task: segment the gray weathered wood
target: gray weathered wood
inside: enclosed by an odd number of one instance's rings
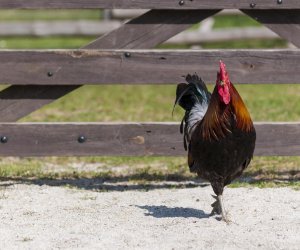
[[[0,126],[1,136],[5,136],[9,139],[7,143],[0,143],[0,156],[77,156],[97,155],[140,156],[144,155],[167,156],[172,156],[187,155],[183,148],[182,136],[179,132],[179,124],[175,123],[124,123],[120,124],[110,123],[104,123],[46,124],[1,123]],[[300,155],[300,123],[256,123],[257,139],[255,155],[262,156],[280,155],[285,156]],[[86,137],[86,142],[82,143],[77,142],[80,136]]]
[[[113,9],[111,10],[106,10],[108,11],[112,14],[110,14],[111,19],[116,20],[122,20],[131,19],[140,15],[144,14],[147,10],[143,9]],[[222,11],[221,11],[215,15],[239,15],[244,14],[242,12],[236,9],[226,9]]]
[[[87,36],[96,35],[103,35],[121,26],[123,24],[118,21],[104,21],[106,22],[92,21],[35,21],[33,22],[6,22],[0,23],[0,36],[47,36],[58,35],[62,36],[77,35]],[[187,44],[191,45],[195,44],[197,45],[202,42],[229,41],[241,39],[269,39],[278,38],[278,35],[277,35],[266,27],[251,27],[247,28],[232,28],[212,30],[187,30],[173,37],[164,43],[169,44]]]
[[[201,0],[196,1],[184,0],[182,5],[179,0],[140,0],[136,1],[130,0],[80,0],[31,0],[24,1],[22,0],[1,0],[0,4],[0,8],[21,8],[25,9],[45,8],[51,9],[56,8],[74,8],[78,9],[87,8],[107,8],[112,9],[116,8],[123,9],[214,9],[218,8],[227,9],[237,9],[241,8],[248,9],[252,8],[261,9],[285,9],[300,8],[300,2],[297,0],[283,0],[281,5],[276,2],[278,1],[270,0],[230,0]],[[256,6],[249,6],[254,3]]]
[[[208,83],[215,82],[220,58],[226,63],[233,83],[300,83],[300,50],[178,50],[172,51],[166,50],[71,50],[35,51],[7,51],[0,51],[0,83],[16,85],[26,84],[47,85],[55,85],[60,84],[64,85],[103,84],[169,84],[183,81],[182,76],[196,72]]]
[[[183,10],[153,10],[135,19],[134,19],[118,29],[107,34],[85,47],[89,49],[96,49],[100,48],[105,49],[137,49],[152,48],[165,41],[177,34],[185,30],[194,24],[199,22],[219,12],[219,10],[193,10],[189,11]]]
[[[111,49],[118,48],[151,48],[161,43],[192,25],[218,12],[219,11],[213,10],[177,11],[168,11],[152,10],[140,17],[134,19],[118,29],[98,39],[83,48],[107,48]],[[75,85],[62,90],[61,86],[41,86],[37,87],[27,86],[22,87],[16,86],[12,86],[5,89],[4,97],[3,99],[0,91],[0,121],[5,122],[11,122],[16,121],[21,118],[67,94],[79,87]],[[39,96],[47,96],[47,98],[39,98]]]
[[[29,112],[37,109],[59,98],[67,93],[72,91],[80,87],[75,85],[63,86],[41,86],[31,85],[23,86],[15,85],[5,89],[0,92],[0,121],[15,121],[19,116],[19,118],[23,117],[25,112]]]
[[[256,20],[272,30],[283,38],[287,40],[296,46],[300,47],[300,9],[293,9],[291,10],[243,10],[243,12]]]

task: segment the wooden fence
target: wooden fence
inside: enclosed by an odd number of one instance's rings
[[[239,83],[300,83],[300,53],[299,49],[289,50],[200,50],[196,51],[182,50],[151,50],[151,49],[193,25],[217,13],[222,9],[239,9],[296,46],[300,46],[300,1],[296,0],[283,1],[265,0],[256,1],[240,0],[206,0],[198,1],[182,0],[178,1],[164,0],[157,1],[145,0],[134,1],[130,0],[51,0],[2,0],[0,4],[0,8],[46,8],[50,9],[61,8],[96,8],[151,9],[151,10],[104,35],[79,50],[27,51],[4,50],[0,52],[0,82],[12,85],[0,92],[0,156],[89,155],[184,155],[181,136],[179,132],[179,123],[169,123],[16,123],[19,119],[69,93],[85,84],[120,84],[124,83],[137,84],[164,84],[182,82],[182,75],[201,69],[201,74],[206,81],[211,82],[215,80],[215,68],[220,58],[224,59],[231,70],[232,80]],[[292,123],[274,123],[255,123],[257,135],[256,155],[300,155],[300,122]]]
[[[150,10],[132,9],[127,10],[121,9],[112,9],[103,11],[103,20],[79,20],[57,21],[8,21],[0,23],[0,36],[36,36],[40,37],[47,36],[71,36],[100,36],[120,27],[128,20],[144,14]],[[183,44],[192,46],[194,45],[199,46],[200,43],[206,42],[231,41],[242,39],[271,39],[278,38],[278,35],[265,27],[248,27],[238,28],[212,29],[214,22],[214,18],[210,17],[202,22],[200,27],[198,29],[186,30],[165,41],[166,44],[173,44],[178,45]],[[215,15],[228,15],[232,14],[236,15],[243,15],[242,11],[234,10],[224,10]]]

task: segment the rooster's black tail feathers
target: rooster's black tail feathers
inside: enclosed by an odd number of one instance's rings
[[[184,134],[184,147],[186,151],[188,142],[189,143],[193,129],[195,124],[202,119],[206,112],[210,99],[211,95],[202,79],[196,74],[192,75],[187,75],[186,78],[187,83],[181,83],[177,85],[176,94],[176,98],[173,109],[174,112],[174,107],[178,104],[186,111],[181,123],[180,132]]]

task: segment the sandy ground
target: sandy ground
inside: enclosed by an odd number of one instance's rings
[[[225,194],[225,204],[233,222],[229,225],[207,215],[211,210],[210,204],[213,200],[210,195],[212,192],[210,187],[202,187],[179,189],[154,189],[147,192],[139,190],[120,192],[115,191],[105,192],[98,192],[91,190],[81,190],[55,186],[29,184],[1,183],[0,198],[0,249],[7,249],[300,249],[300,192],[287,188],[270,189],[248,188],[226,189]]]

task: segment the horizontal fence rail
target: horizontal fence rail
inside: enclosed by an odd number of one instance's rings
[[[214,9],[218,8],[227,9],[286,9],[300,8],[300,4],[299,0],[287,0],[283,1],[267,0],[226,0],[200,0],[196,1],[186,0],[140,0],[136,1],[128,0],[66,0],[29,0],[25,1],[21,0],[0,0],[0,8],[12,8],[29,9],[46,8],[50,9],[57,8],[72,8],[76,9],[89,8],[106,8],[111,9],[115,8],[124,9]]]
[[[189,50],[180,50],[176,51],[162,50],[66,50],[40,51],[0,51],[0,83],[16,85],[66,85],[99,84],[167,84],[181,82],[186,74],[196,72],[207,82],[215,82],[218,63],[221,58],[226,64],[233,83],[300,83],[300,50],[295,50],[201,50],[197,51]]]
[[[144,14],[144,13],[149,10],[141,9],[115,9],[111,10],[107,10],[107,16],[112,19],[120,19],[122,20],[131,19],[140,15]],[[240,15],[244,14],[240,11],[235,9],[226,9],[228,10],[224,10],[217,14],[218,15]]]
[[[0,123],[1,138],[0,149],[1,156],[78,156],[95,155],[128,156],[142,156],[146,155],[161,156],[171,156],[186,155],[183,146],[182,136],[179,132],[179,123],[79,123]],[[255,155],[260,156],[271,156],[275,155],[288,156],[299,155],[300,151],[300,123],[255,123],[257,134],[257,140],[256,144]]]
[[[88,36],[97,35],[103,35],[122,26],[122,23],[118,21],[79,21],[49,21],[21,22],[14,22],[0,23],[0,36],[52,36],[56,35],[65,36],[76,35]],[[209,30],[199,30],[185,31],[175,36],[166,42],[168,44],[186,44],[191,45],[195,44],[199,45],[199,43],[204,42],[231,41],[241,39],[272,39],[280,37],[270,30],[264,27],[252,28],[233,28]]]

